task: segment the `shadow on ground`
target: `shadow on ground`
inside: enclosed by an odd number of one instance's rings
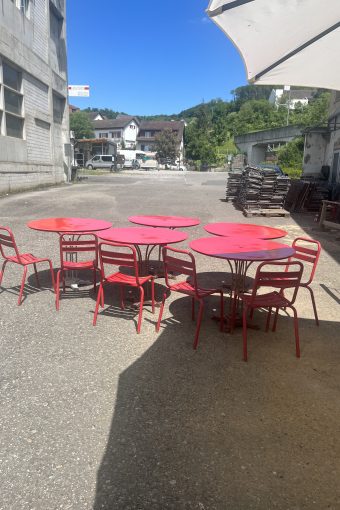
[[[333,502],[339,502],[339,446],[333,439],[340,418],[339,399],[339,338],[335,334],[337,323],[323,321],[318,329],[312,320],[301,319],[302,359],[295,358],[293,320],[286,316],[280,316],[277,332],[249,331],[249,363],[242,362],[240,334],[226,335],[213,328],[206,312],[198,352],[191,348],[195,328],[190,317],[190,300],[178,299],[171,304],[172,320],[163,321],[162,332],[152,346],[134,363],[120,375],[112,422],[106,449],[98,474],[94,510],[128,509],[221,510],[226,508],[249,509],[279,508],[283,509],[337,508]],[[255,321],[263,327],[265,322],[264,313],[256,312]],[[320,394],[327,394],[329,398],[320,404]],[[214,299],[206,308],[214,306]]]

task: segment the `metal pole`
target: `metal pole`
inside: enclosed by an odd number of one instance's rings
[[[289,95],[287,105],[287,120],[286,124],[288,127],[289,123],[289,119],[290,107],[291,93],[291,89],[289,89]]]

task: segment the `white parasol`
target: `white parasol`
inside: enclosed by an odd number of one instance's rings
[[[248,81],[257,84],[285,84],[340,90],[340,70],[338,65],[340,50],[340,0],[211,0],[207,11],[208,15],[236,45],[245,63]]]

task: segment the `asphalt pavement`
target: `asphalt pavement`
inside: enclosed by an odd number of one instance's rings
[[[264,224],[286,229],[289,235],[279,241],[289,243],[297,236],[315,237],[321,241],[323,250],[313,286],[321,325],[316,327],[308,291],[300,291],[297,304],[300,320],[301,359],[295,357],[293,321],[285,312],[280,313],[277,331],[264,333],[265,313],[255,312],[254,323],[260,328],[249,330],[249,362],[242,362],[242,336],[240,328],[232,334],[221,332],[211,317],[218,306],[218,297],[208,297],[197,352],[192,349],[195,326],[191,319],[190,298],[173,294],[167,302],[160,332],[155,332],[156,315],[146,306],[140,336],[136,332],[137,309],[130,305],[123,311],[119,306],[119,292],[108,292],[95,328],[92,324],[96,296],[91,287],[69,288],[61,298],[60,311],[56,313],[47,266],[38,267],[43,289],[36,288],[34,275],[30,274],[23,304],[18,308],[17,300],[22,268],[8,264],[0,290],[1,328],[0,355],[0,510],[100,509],[111,510],[302,510],[340,509],[340,404],[340,279],[339,272],[340,250],[339,232],[320,232],[313,221],[313,215],[299,214],[286,218],[246,218],[225,201],[225,173],[122,173],[90,177],[80,183],[0,197],[0,223],[13,228],[20,251],[51,258],[55,268],[59,267],[57,234],[29,230],[26,225],[29,220],[61,216],[90,217],[111,221],[114,226],[129,226],[128,216],[142,214],[199,216],[202,224],[187,230],[190,239],[177,246],[187,248],[189,240],[207,235],[202,226],[208,222],[229,221]],[[197,265],[202,278],[216,282],[227,279],[228,266],[224,261],[197,255]],[[164,280],[159,279],[155,288],[159,299],[164,289]]]

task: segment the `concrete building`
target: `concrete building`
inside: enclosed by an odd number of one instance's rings
[[[67,70],[66,47],[65,0],[2,0],[0,8],[0,193],[62,182],[69,176],[70,158],[69,129],[67,99]]]
[[[328,123],[328,127],[319,127],[307,129],[305,133],[304,163],[303,165],[304,175],[319,176],[323,166],[329,175],[329,182],[333,185],[340,184],[340,91],[333,91],[330,106]]]

